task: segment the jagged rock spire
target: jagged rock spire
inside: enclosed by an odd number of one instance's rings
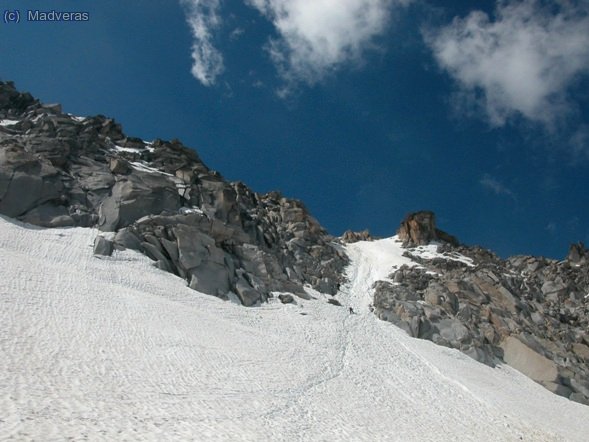
[[[570,245],[569,252],[567,256],[567,259],[570,263],[579,265],[587,263],[589,260],[589,250],[585,246],[583,242],[578,242],[578,243]]]

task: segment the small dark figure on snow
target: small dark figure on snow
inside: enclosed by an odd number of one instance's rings
[[[349,312],[350,314],[354,314],[355,313],[352,307],[349,307]]]

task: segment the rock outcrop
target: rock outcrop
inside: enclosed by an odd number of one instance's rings
[[[95,244],[96,254],[106,255],[117,249],[136,249],[149,256],[159,268],[185,278],[191,288],[223,298],[236,294],[244,305],[251,305],[267,299],[274,292],[290,292],[306,298],[305,285],[321,292],[335,294],[342,280],[348,257],[334,245],[334,240],[308,212],[301,202],[286,198],[276,192],[257,194],[240,182],[228,182],[218,173],[206,167],[195,152],[176,140],[149,142],[126,136],[115,120],[102,116],[82,118],[62,113],[60,105],[43,105],[29,94],[18,92],[11,82],[0,82],[0,213],[33,224],[46,227],[80,226],[97,227],[104,232],[112,232],[109,238],[99,237]]]
[[[582,403],[589,404],[589,263],[579,258],[587,255],[583,245],[572,246],[567,260],[559,261],[528,256],[518,256],[503,260],[487,250],[477,247],[456,246],[447,242],[437,244],[437,254],[424,253],[423,247],[408,246],[406,254],[416,265],[403,265],[390,275],[388,280],[376,282],[374,286],[374,313],[380,318],[396,324],[412,336],[430,340],[440,345],[458,349],[473,358],[489,365],[505,362],[556,393]],[[432,216],[418,218],[427,222],[414,224],[409,231],[414,232],[418,224],[424,233],[434,232],[430,223]],[[428,236],[413,235],[410,245]]]
[[[364,230],[359,232],[355,232],[350,230],[346,230],[342,236],[341,239],[343,243],[349,244],[361,241],[371,241],[374,239],[368,230]]]
[[[399,238],[405,246],[415,246],[429,244],[430,242],[440,240],[451,244],[457,246],[458,242],[456,238],[443,231],[436,228],[434,212],[428,211],[420,211],[408,214],[402,222],[397,232]]]
[[[575,244],[571,244],[568,255],[567,256],[567,260],[573,265],[581,265],[585,264],[589,262],[589,250],[584,246],[583,241]]]

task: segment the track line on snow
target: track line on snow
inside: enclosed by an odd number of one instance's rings
[[[326,298],[289,305],[273,303],[249,310],[190,290],[178,277],[157,270],[146,257],[130,252],[115,253],[112,258],[93,258],[91,244],[96,232],[82,229],[28,229],[0,218],[0,352],[4,357],[0,358],[0,439],[150,440],[274,440],[278,441],[389,440],[417,441],[448,440],[520,440],[557,440],[550,432],[555,429],[560,440],[582,440],[589,431],[589,417],[582,407],[553,399],[549,393],[528,384],[519,387],[516,377],[481,368],[444,350],[409,339],[393,325],[380,321],[368,311],[372,280],[387,275],[387,253],[400,260],[394,241],[357,246],[339,297],[344,308],[327,305]],[[530,395],[540,403],[537,420],[521,412],[527,400],[516,397],[506,400],[494,391],[494,382]],[[461,369],[473,373],[463,383],[475,391],[470,394],[455,384]],[[349,315],[346,307],[352,306],[358,314]],[[489,382],[476,382],[476,377],[488,377]]]

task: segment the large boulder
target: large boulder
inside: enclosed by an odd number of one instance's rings
[[[503,358],[505,362],[511,366],[537,382],[556,382],[558,379],[558,370],[555,363],[537,352],[513,336],[510,336],[501,343],[501,347],[504,353]]]
[[[577,265],[581,265],[587,263],[589,260],[589,250],[585,246],[583,242],[578,242],[570,245],[569,251],[567,256],[567,260],[571,263]]]
[[[51,203],[46,203],[35,207],[20,217],[23,222],[45,227],[51,227],[55,228],[60,227],[70,227],[75,225],[74,219],[70,215],[66,207],[55,205]]]
[[[109,239],[103,236],[99,235],[95,238],[93,251],[94,255],[109,256],[113,253],[113,242]]]
[[[177,213],[181,205],[180,197],[173,182],[166,176],[160,173],[136,172],[122,178],[113,186],[111,195],[102,202],[99,211],[99,228],[103,231],[115,231],[119,228],[127,226],[142,217],[163,212]]]
[[[213,249],[211,259],[208,259],[198,266],[188,270],[187,272],[190,277],[190,287],[203,293],[221,297],[226,297],[231,290],[233,275],[229,275],[229,269],[225,264],[224,260],[218,261],[219,256],[224,256],[224,253],[219,249]],[[256,293],[256,298],[260,298],[260,294]],[[250,305],[253,303],[248,303],[241,301],[246,305]]]
[[[208,258],[211,248],[216,246],[213,238],[190,226],[183,225],[179,225],[172,230],[177,241],[178,253],[178,261],[180,266],[186,271],[199,266]]]
[[[0,146],[0,213],[10,217],[17,217],[27,212],[37,206],[49,201],[59,199],[62,194],[63,186],[57,171],[50,163],[37,158],[20,146],[5,143]]]
[[[16,88],[13,82],[8,81],[6,82],[0,82],[0,110],[7,112],[20,112],[24,111],[29,107],[37,103],[39,103],[28,93],[20,93]]]
[[[238,272],[239,275],[235,284],[235,290],[239,297],[243,305],[247,306],[251,306],[260,300],[261,300],[261,296],[259,292],[253,288],[249,281],[245,278],[247,274],[243,271]]]

